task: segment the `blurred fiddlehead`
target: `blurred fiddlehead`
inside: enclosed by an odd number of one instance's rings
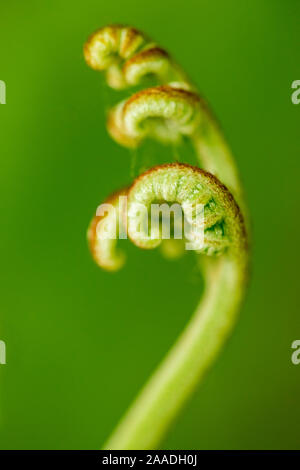
[[[201,169],[185,164],[173,163],[152,168],[137,178],[126,192],[128,196],[128,206],[122,215],[130,238],[134,244],[145,249],[155,248],[162,242],[161,237],[148,239],[146,232],[143,236],[135,230],[135,213],[132,209],[137,202],[149,207],[154,201],[178,202],[185,212],[192,207],[189,216],[193,224],[193,211],[199,202],[204,208],[204,242],[197,252],[199,256],[205,255],[202,264],[206,286],[204,294],[192,318],[176,343],[141,392],[105,445],[109,449],[142,449],[155,448],[158,444],[181,407],[216,356],[232,328],[243,297],[247,278],[248,248],[245,224],[247,217],[241,185],[233,158],[217,123],[204,100],[198,95],[194,86],[167,53],[134,28],[119,26],[108,26],[94,33],[85,45],[84,52],[87,63],[94,69],[105,71],[108,85],[116,90],[143,84],[143,77],[150,75],[156,78],[158,86],[139,91],[117,105],[109,112],[107,124],[110,135],[119,143],[129,148],[138,147],[144,139],[151,138],[163,143],[177,143],[184,138],[191,138]],[[120,268],[124,261],[116,250],[116,241],[101,244],[96,235],[96,226],[100,219],[97,215],[92,221],[88,234],[91,249],[95,259],[101,267],[112,270]],[[120,208],[118,201],[114,196],[113,204]]]

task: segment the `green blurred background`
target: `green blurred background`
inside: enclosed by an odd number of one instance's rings
[[[7,343],[7,365],[0,365],[0,448],[5,449],[86,449],[99,448],[142,385],[186,324],[201,292],[201,283],[192,254],[176,262],[164,261],[158,251],[142,252],[128,244],[128,264],[117,274],[102,272],[91,260],[86,243],[86,228],[98,204],[110,193],[131,181],[131,155],[108,137],[105,127],[105,112],[110,102],[102,78],[84,64],[82,45],[91,32],[108,23],[129,23],[145,31],[170,51],[194,80],[211,104],[222,124],[234,152],[245,185],[253,222],[253,261],[251,285],[238,325],[217,362],[179,417],[162,445],[166,449],[251,449],[300,448],[300,367],[291,363],[291,342],[300,338],[298,271],[299,252],[296,242],[300,226],[298,212],[300,107],[291,103],[291,82],[299,78],[299,27],[300,2],[296,0],[218,0],[154,0],[146,3],[139,0],[106,1],[102,0],[1,1],[0,78],[7,83],[7,104],[0,107],[1,158],[0,186],[1,222],[1,251],[0,338]]]

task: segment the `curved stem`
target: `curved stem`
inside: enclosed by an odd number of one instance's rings
[[[187,326],[160,366],[143,389],[129,410],[105,445],[105,449],[152,449],[156,446],[183,404],[218,353],[233,326],[236,315],[243,296],[244,288],[244,266],[234,259],[223,258],[216,260],[209,260],[206,269],[208,279],[204,296]]]
[[[205,124],[192,138],[196,153],[199,156],[200,164],[205,170],[213,174],[225,184],[225,185],[234,195],[236,199],[240,199],[239,195],[241,192],[240,181],[237,169],[231,152],[217,124],[209,120],[207,120]]]
[[[213,118],[211,118],[206,120],[192,137],[193,144],[200,164],[205,170],[215,175],[230,191],[234,196],[246,220],[247,218],[247,211],[238,171],[231,151],[226,141],[220,128]]]

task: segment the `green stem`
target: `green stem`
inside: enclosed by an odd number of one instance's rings
[[[244,290],[244,266],[234,259],[223,258],[218,260],[209,260],[206,269],[208,276],[205,294],[190,321],[178,340],[137,398],[105,445],[105,449],[154,449],[159,442],[176,415],[218,353],[234,324],[236,315],[240,305]]]
[[[238,171],[231,151],[218,125],[212,117],[208,114],[208,118],[192,137],[193,144],[201,166],[207,171],[215,175],[229,190],[232,193],[244,216],[247,220],[247,211]]]

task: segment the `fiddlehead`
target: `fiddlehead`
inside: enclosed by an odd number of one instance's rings
[[[121,196],[127,197],[127,190],[121,190],[106,199],[105,203],[100,206],[92,220],[88,229],[87,236],[92,255],[95,261],[100,267],[109,271],[115,271],[120,269],[125,263],[125,254],[119,250],[117,250],[117,234],[119,234],[122,229],[119,225],[122,221],[121,212],[122,214],[122,201]]]
[[[178,143],[183,136],[191,136],[201,121],[200,104],[200,100],[197,95],[184,89],[166,85],[152,88],[138,92],[126,101],[120,103],[110,112],[108,120],[108,129],[112,137],[120,144],[129,147],[137,147],[146,137],[150,137],[165,143]]]
[[[203,242],[199,244],[198,253],[206,254],[212,256],[221,254],[229,250],[237,255],[245,251],[246,242],[244,224],[240,211],[232,196],[224,185],[219,182],[213,175],[196,167],[185,164],[174,163],[154,167],[136,179],[128,193],[128,234],[131,240],[139,247],[144,249],[157,247],[162,241],[161,237],[156,238],[152,237],[142,229],[136,230],[136,213],[134,209],[135,204],[142,205],[148,209],[157,201],[180,204],[184,215],[190,224],[194,222],[200,226],[194,228],[203,229],[204,234]],[[197,206],[203,210],[203,217],[201,221],[197,220],[196,215]],[[197,233],[202,236],[201,230],[194,232],[197,237]]]
[[[86,61],[91,68],[101,71],[105,71],[108,84],[113,88],[120,89],[139,84],[143,77],[150,74],[156,75],[161,82],[182,80],[183,74],[174,62],[172,62],[167,52],[160,48],[143,34],[134,28],[125,26],[115,25],[102,28],[90,36],[84,47],[84,53]]]
[[[164,434],[180,408],[217,354],[232,327],[243,296],[247,274],[248,253],[245,223],[246,211],[239,179],[230,151],[208,107],[181,70],[165,51],[155,45],[141,33],[130,27],[110,26],[97,31],[85,44],[85,57],[88,64],[96,70],[105,70],[108,84],[113,88],[120,89],[142,83],[144,77],[150,74],[158,81],[158,86],[139,91],[113,108],[108,115],[108,129],[112,137],[119,143],[127,147],[138,147],[145,138],[152,138],[164,143],[177,143],[184,138],[191,139],[200,164],[204,169],[176,163],[154,167],[138,177],[127,191],[128,207],[121,214],[130,239],[140,248],[153,249],[161,243],[160,231],[156,232],[156,237],[150,236],[147,229],[137,229],[137,214],[134,206],[141,204],[147,208],[156,202],[176,203],[181,206],[185,217],[193,228],[193,242],[199,256],[207,255],[204,265],[205,293],[191,320],[179,339],[138,397],[106,444],[108,449],[143,449],[155,447]],[[94,219],[89,232],[90,247],[98,263],[104,268],[118,269],[123,261],[116,250],[116,240],[104,243],[96,237],[96,226],[100,219]],[[198,205],[202,206],[203,216],[200,223],[197,217]],[[112,204],[120,211],[119,199],[113,199]],[[197,233],[204,233],[199,246]]]

